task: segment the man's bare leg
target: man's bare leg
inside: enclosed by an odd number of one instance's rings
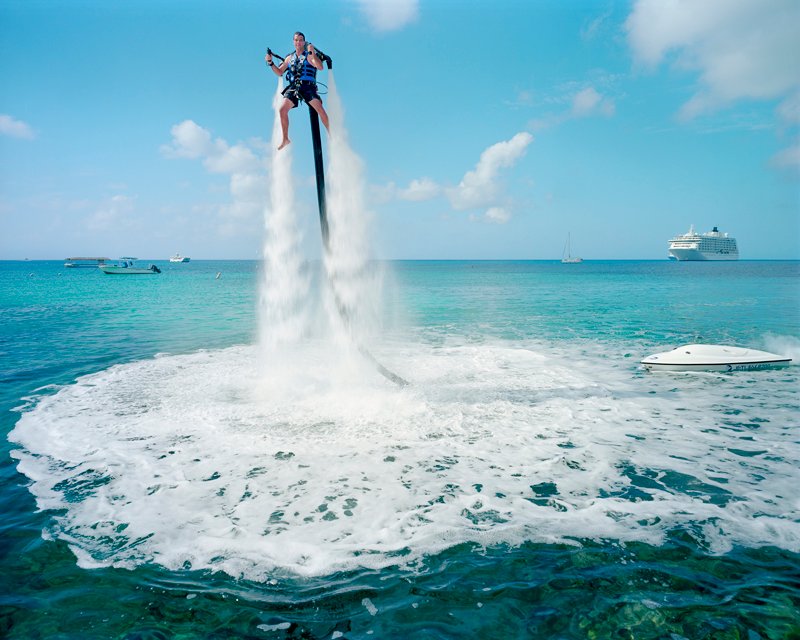
[[[324,125],[329,132],[329,121],[328,116],[320,100],[314,99],[309,102],[309,105],[319,114],[320,118]]]
[[[289,121],[288,116],[288,112],[295,105],[289,100],[287,98],[281,106],[279,113],[282,132],[282,141],[278,149],[278,151],[289,145],[291,142],[288,136]]]

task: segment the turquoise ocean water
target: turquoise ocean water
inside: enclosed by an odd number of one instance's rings
[[[367,338],[374,358],[411,383],[402,390],[381,376],[347,341],[313,324],[289,350],[273,352],[260,345],[260,264],[256,261],[162,263],[160,276],[113,277],[52,262],[0,262],[0,403],[3,437],[0,539],[0,636],[10,638],[740,638],[800,638],[800,262],[671,263],[667,261],[507,262],[395,262],[375,266],[384,272],[377,324]],[[641,357],[692,342],[735,344],[795,357],[789,368],[736,373],[652,374],[640,369]],[[311,291],[324,286],[310,263]]]

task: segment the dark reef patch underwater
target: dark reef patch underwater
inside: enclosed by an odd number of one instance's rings
[[[395,569],[340,573],[323,578],[277,579],[259,584],[207,572],[170,572],[154,568],[92,570],[90,579],[75,566],[74,558],[63,543],[43,543],[10,566],[3,581],[28,576],[24,582],[16,582],[14,603],[7,598],[0,611],[0,629],[7,638],[122,638],[128,640],[157,640],[171,638],[488,638],[631,638],[786,639],[799,637],[798,606],[800,599],[796,555],[773,549],[738,550],[720,558],[705,556],[688,533],[676,533],[663,548],[637,543],[623,545],[588,542],[581,546],[526,544],[519,547],[485,549],[462,544],[425,560],[413,572]]]

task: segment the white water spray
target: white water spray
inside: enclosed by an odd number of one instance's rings
[[[274,118],[272,140],[270,207],[265,212],[265,229],[266,235],[263,250],[264,264],[261,289],[261,308],[260,337],[262,346],[271,351],[283,346],[297,342],[308,330],[309,318],[308,304],[309,276],[303,272],[303,262],[300,247],[302,237],[296,220],[292,164],[292,145],[278,151],[276,143],[281,137],[279,109],[283,101],[280,79],[273,100]]]
[[[311,295],[310,274],[303,272],[293,190],[291,145],[277,152],[277,141],[281,139],[279,111],[282,100],[279,86],[273,103],[274,111],[271,206],[265,217],[267,236],[264,253],[265,269],[262,287],[261,341],[267,356],[265,360],[274,364],[278,358],[284,367],[292,358],[280,358],[281,353],[292,353],[285,348],[312,334],[311,326],[322,332],[314,337],[326,354],[320,358],[334,364],[335,371],[328,371],[328,378],[341,381],[347,368],[360,377],[372,368],[402,387],[406,382],[381,365],[365,346],[378,324],[382,278],[380,269],[370,260],[369,222],[370,216],[366,204],[366,183],[362,162],[349,145],[344,124],[344,113],[331,71],[328,108],[332,134],[329,138],[329,162],[327,184],[327,217],[329,232],[324,254],[325,275],[318,300]],[[308,372],[292,371],[293,375],[305,376]],[[314,313],[315,308],[324,310],[322,314]]]
[[[351,338],[361,345],[377,327],[382,278],[381,271],[369,257],[371,244],[369,233],[371,215],[366,204],[366,182],[363,163],[349,145],[344,119],[344,110],[336,86],[332,69],[328,75],[329,85],[328,111],[330,119],[328,186],[329,251],[326,256],[325,264],[335,298],[336,305],[328,305],[328,310],[333,326],[341,326],[343,319]]]

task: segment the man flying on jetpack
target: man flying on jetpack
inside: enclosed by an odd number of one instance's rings
[[[291,142],[288,136],[288,113],[290,109],[297,107],[300,99],[304,101],[317,112],[325,127],[329,130],[328,117],[317,91],[316,72],[323,69],[323,63],[312,44],[306,43],[304,33],[297,31],[293,37],[295,52],[285,58],[278,67],[272,62],[273,53],[269,48],[265,59],[268,65],[275,74],[280,77],[286,72],[287,85],[282,93],[285,99],[279,110],[283,138],[278,150],[282,149]]]
[[[324,252],[331,254],[327,213],[324,167],[319,123],[320,119],[329,131],[328,116],[317,93],[316,70],[323,70],[323,62],[332,70],[332,58],[306,42],[303,32],[295,32],[294,37],[295,52],[285,58],[275,54],[268,48],[265,60],[274,73],[280,77],[287,72],[287,85],[282,92],[284,99],[279,111],[283,137],[279,150],[290,144],[288,133],[288,111],[299,105],[299,100],[304,100],[309,106],[311,133],[314,155],[319,213]],[[407,386],[408,382],[379,363],[369,351],[352,336],[360,353],[375,366],[379,373],[399,386]],[[350,328],[352,323],[349,310],[338,294],[334,274],[328,273],[335,303],[345,326]],[[276,56],[282,63],[277,67],[272,60]]]

